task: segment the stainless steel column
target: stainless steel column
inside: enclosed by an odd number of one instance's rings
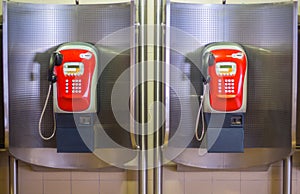
[[[9,159],[9,194],[18,194],[18,169],[17,160],[12,156],[10,156]]]
[[[292,194],[292,156],[290,156],[283,160],[283,194]]]
[[[161,126],[163,119],[162,117],[164,116],[162,108],[164,108],[160,104],[163,100],[163,93],[164,89],[162,77],[164,57],[163,54],[163,47],[162,43],[163,39],[162,27],[165,27],[163,19],[164,13],[164,8],[166,4],[166,0],[156,0],[154,8],[154,36],[155,34],[154,41],[154,74],[155,72],[154,78],[155,82],[154,89],[154,102],[157,102],[154,115],[155,119],[154,129],[156,130],[155,135],[153,140],[154,142],[154,163],[153,180],[154,186],[153,190],[155,194],[162,194],[162,182],[163,182],[162,178],[163,174],[162,163],[162,152],[161,148],[162,144],[162,139],[164,126]]]
[[[148,182],[147,178],[148,174],[147,142],[147,129],[145,128],[147,120],[147,85],[145,82],[147,79],[146,63],[147,59],[147,47],[146,42],[147,32],[145,28],[147,24],[147,0],[137,0],[137,14],[138,36],[137,40],[138,42],[137,57],[138,55],[137,61],[138,83],[141,83],[138,87],[138,103],[139,107],[138,120],[141,124],[138,129],[139,134],[138,143],[140,149],[138,153],[139,160],[138,165],[139,165],[138,180],[138,185],[139,194],[146,194],[148,191]]]

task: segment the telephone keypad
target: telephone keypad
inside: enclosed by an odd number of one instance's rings
[[[218,93],[232,94],[235,93],[235,83],[234,79],[224,78],[226,79],[221,80],[223,79],[218,79]]]
[[[80,86],[82,86],[81,83],[81,79],[73,79],[72,82],[72,91],[71,89],[72,94],[80,94],[81,92],[82,87]],[[70,80],[66,79],[65,84],[66,88],[65,92],[68,93],[69,93],[69,81]]]

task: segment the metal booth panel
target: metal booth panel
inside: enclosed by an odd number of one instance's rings
[[[62,43],[73,41],[89,42],[96,45],[100,52],[100,71],[97,90],[99,100],[98,105],[99,109],[98,118],[103,124],[107,135],[119,144],[125,147],[130,147],[129,132],[124,132],[121,126],[117,125],[110,106],[110,97],[113,84],[121,73],[130,66],[130,43],[131,11],[131,2],[123,3],[88,5],[70,5],[36,4],[9,2],[4,2],[4,35],[7,48],[4,52],[6,58],[5,71],[6,75],[4,79],[8,87],[6,98],[9,114],[7,115],[9,132],[9,149],[12,155],[18,159],[36,165],[59,168],[99,168],[109,166],[108,162],[101,159],[91,153],[56,153],[56,138],[46,142],[39,137],[38,128],[39,118],[46,99],[48,87],[47,72],[51,53]],[[53,129],[52,98],[51,94],[42,124],[42,128],[45,136],[51,134]],[[117,157],[119,153],[112,151],[113,147],[108,146],[104,148],[99,142],[95,147],[104,149]],[[129,77],[123,84],[129,94]],[[96,135],[95,139],[100,138],[96,128]],[[133,157],[129,156],[125,160],[129,160]]]
[[[282,3],[237,5],[229,4],[225,5],[219,4],[212,5],[179,3],[171,2],[168,16],[170,21],[170,67],[169,76],[170,87],[169,99],[170,115],[169,119],[170,127],[170,138],[167,156],[177,163],[188,166],[204,168],[223,169],[229,169],[246,168],[270,164],[288,157],[293,151],[295,140],[295,121],[297,66],[297,44],[297,4],[292,2]],[[201,51],[205,45],[213,42],[235,42],[241,44],[244,48],[248,58],[247,105],[247,110],[245,114],[244,145],[244,153],[207,153],[200,142],[196,141],[194,134],[197,113],[199,105],[198,100],[202,94],[202,78],[199,64]]]

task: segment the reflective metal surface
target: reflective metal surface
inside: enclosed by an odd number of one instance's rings
[[[297,124],[296,139],[297,149],[299,149],[300,147],[300,98],[298,98],[297,101]],[[298,23],[298,49],[299,51],[300,45],[300,24]],[[298,90],[296,91],[300,91],[300,87],[299,89],[300,83],[300,79],[298,79]],[[298,58],[299,60],[300,53],[298,52]],[[300,59],[299,61],[298,59],[298,67],[299,67],[300,61],[299,63]],[[298,16],[298,21],[299,23],[299,20],[300,16]],[[298,69],[298,75],[299,73],[299,68]]]
[[[106,134],[115,142],[125,148],[131,146],[129,132],[124,130],[116,122],[110,106],[110,100],[113,84],[122,72],[130,66],[130,30],[123,30],[131,26],[131,3],[88,5],[57,5],[4,2],[5,30],[5,44],[7,48],[5,52],[5,78],[8,89],[8,94],[6,98],[9,114],[5,117],[10,120],[8,124],[9,132],[9,150],[16,159],[42,166],[60,168],[100,168],[109,165],[92,154],[57,154],[55,138],[50,141],[43,141],[38,135],[38,123],[47,93],[48,84],[47,77],[47,72],[50,55],[60,43],[72,41],[89,42],[95,44],[101,51],[101,75],[98,83],[99,111],[98,116],[105,129]],[[124,150],[120,148],[112,152],[113,147],[105,145],[101,141],[101,132],[96,131],[96,152],[110,153],[111,158],[117,158]],[[52,98],[46,110],[42,126],[45,135],[51,134],[53,128],[52,107]],[[129,75],[128,82],[122,83],[129,94]],[[130,155],[126,160],[130,160],[134,156]]]
[[[4,101],[3,97],[4,97],[3,83],[3,79],[0,79],[0,89],[1,87],[0,94],[0,150],[5,148],[5,135],[4,118]],[[0,59],[1,60],[0,65],[0,77],[4,78],[3,77],[3,48],[2,50],[3,42],[3,26],[1,21],[0,28],[0,50],[1,54]]]
[[[295,24],[297,13],[296,3],[291,2],[270,4],[232,5],[208,5],[175,3],[171,2],[170,13],[170,48],[171,52],[170,65],[179,69],[180,73],[170,68],[170,85],[174,86],[170,93],[170,134],[169,148],[175,155],[177,148],[179,153],[173,161],[180,164],[203,168],[231,169],[246,168],[273,163],[287,157],[293,152],[295,136],[295,116],[297,77],[297,55],[296,40],[297,28]],[[195,140],[194,135],[195,121],[197,109],[194,105],[202,94],[202,83],[201,68],[198,63],[201,50],[205,44],[222,41],[235,42],[242,44],[248,56],[248,94],[247,110],[245,120],[244,153],[225,154],[200,153],[200,143]],[[189,146],[185,150],[184,146]]]

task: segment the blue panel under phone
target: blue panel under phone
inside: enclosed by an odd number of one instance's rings
[[[244,151],[244,129],[242,128],[208,128],[207,131],[207,148],[209,153],[240,153]]]
[[[55,115],[56,119],[57,130],[56,132],[57,152],[62,153],[80,153],[93,152],[94,146],[94,131],[93,122],[94,124],[93,114],[85,113],[80,114],[64,113],[58,113]],[[89,118],[89,123],[83,122],[82,124],[82,120]]]
[[[79,134],[78,129],[74,128],[57,128],[56,134],[57,138],[56,137],[57,145],[57,152],[60,153],[80,153],[93,152],[94,138],[94,134],[93,129],[89,128],[80,131],[80,133]]]

